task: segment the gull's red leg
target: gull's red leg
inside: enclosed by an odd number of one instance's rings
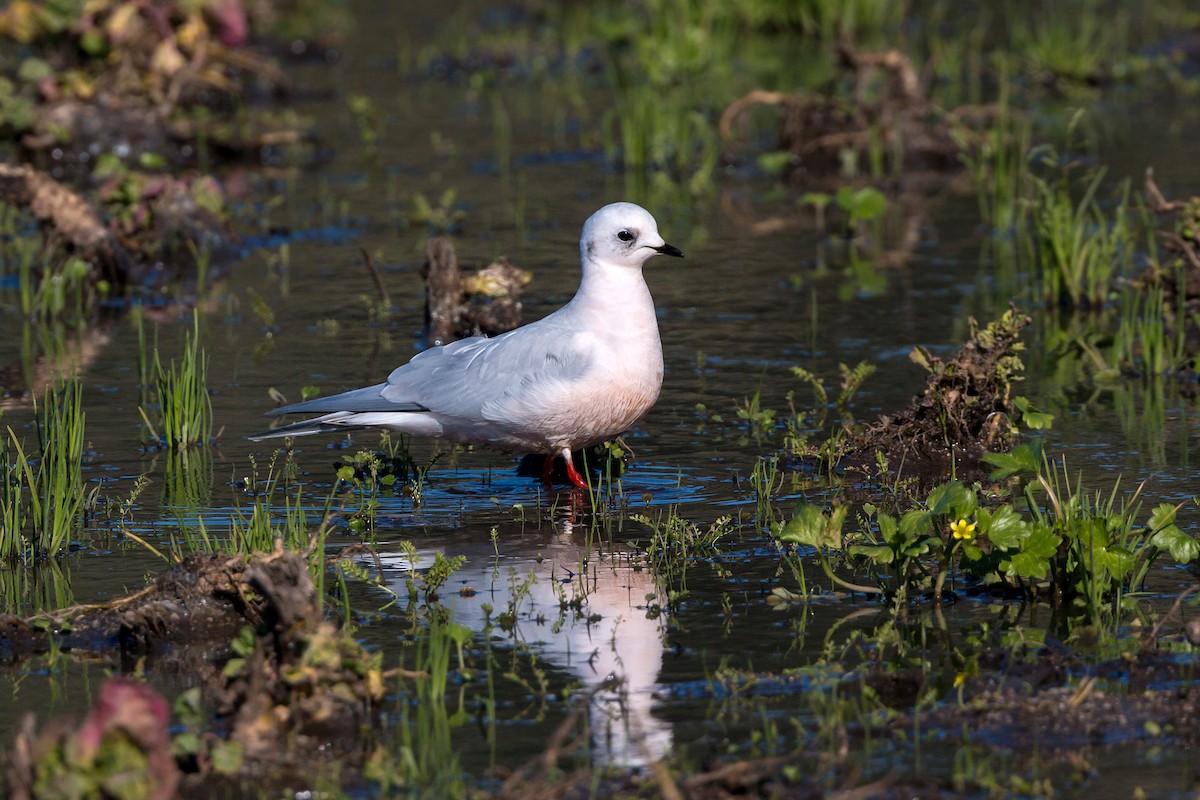
[[[571,451],[569,448],[564,448],[562,454],[568,478],[575,487],[582,489],[589,489],[589,484],[577,471],[573,462]]]

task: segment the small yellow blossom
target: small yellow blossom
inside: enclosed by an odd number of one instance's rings
[[[967,672],[958,672],[955,677],[953,686],[956,688],[961,686],[965,683],[967,676]]]
[[[955,539],[968,541],[972,539],[974,535],[974,531],[976,527],[975,523],[970,523],[965,519],[960,519],[951,525],[952,534]]]

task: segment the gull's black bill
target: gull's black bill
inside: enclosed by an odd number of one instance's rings
[[[658,253],[676,257],[683,257],[683,253],[677,248],[669,244],[664,243],[662,246],[654,248]]]

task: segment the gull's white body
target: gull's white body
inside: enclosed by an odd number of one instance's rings
[[[475,337],[429,349],[392,372],[385,383],[277,409],[271,413],[329,412],[313,419],[258,434],[253,439],[304,435],[348,428],[383,427],[418,436],[440,437],[512,451],[557,455],[605,441],[629,429],[649,411],[659,396],[663,375],[663,357],[653,301],[642,274],[643,263],[655,254],[681,255],[678,250],[664,242],[650,213],[632,203],[615,203],[599,209],[584,225],[581,241],[582,280],[573,300],[543,319],[493,338]]]

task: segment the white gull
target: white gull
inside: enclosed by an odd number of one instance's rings
[[[600,208],[584,224],[580,245],[583,278],[573,299],[547,317],[492,338],[474,337],[428,349],[392,372],[384,383],[274,409],[270,414],[323,413],[315,418],[249,436],[254,441],[379,426],[415,436],[438,437],[514,452],[547,454],[543,478],[548,483],[554,457],[563,456],[570,482],[581,489],[588,485],[573,465],[570,452],[605,441],[628,430],[652,408],[659,395],[663,374],[663,356],[653,301],[641,270],[647,260],[658,254],[682,257],[681,251],[662,240],[653,217],[637,204],[618,202]]]

